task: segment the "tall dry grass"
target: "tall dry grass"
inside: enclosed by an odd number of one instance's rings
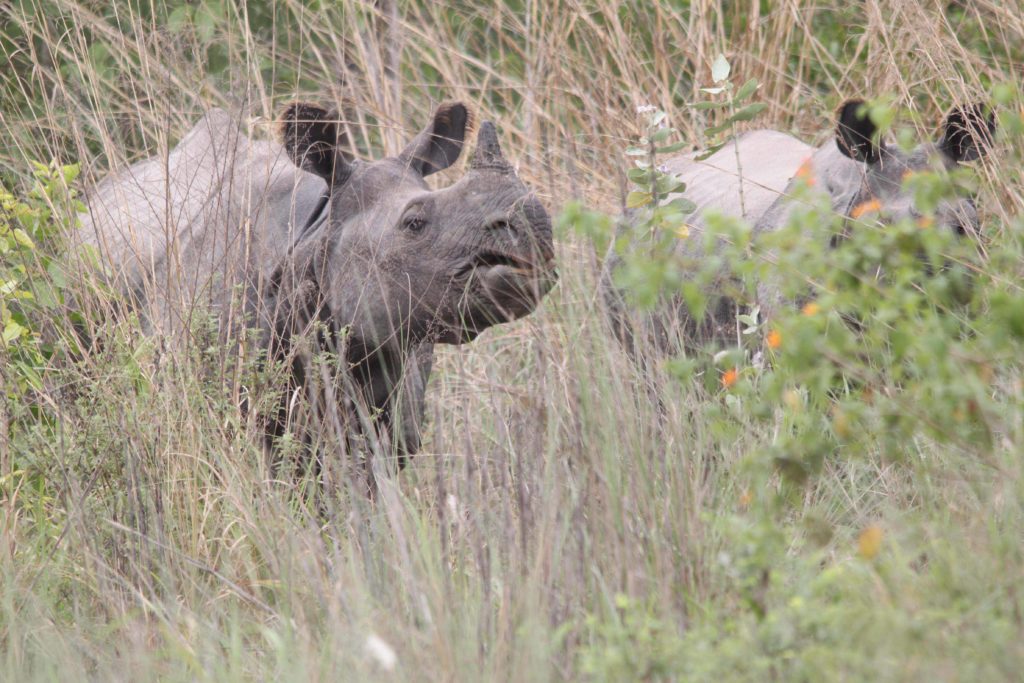
[[[58,417],[56,432],[26,432],[12,447],[19,466],[46,472],[45,497],[8,471],[0,500],[0,677],[4,680],[540,680],[602,678],[591,657],[611,650],[589,621],[626,623],[619,594],[638,600],[658,629],[705,639],[708,660],[743,656],[714,649],[729,634],[713,632],[746,609],[722,557],[743,551],[723,520],[743,508],[743,455],[774,437],[754,420],[720,433],[718,403],[697,388],[667,383],[660,407],[653,405],[634,368],[602,324],[595,284],[600,258],[588,244],[565,238],[559,246],[561,284],[533,317],[489,332],[470,346],[443,349],[428,394],[429,428],[422,451],[403,474],[385,481],[375,502],[339,491],[324,521],[287,487],[268,483],[254,428],[233,398],[244,390],[244,372],[225,382],[217,354],[176,354],[138,336],[130,322],[102,322],[107,344],[90,348],[39,398]],[[431,2],[220,4],[211,28],[167,26],[174,2],[126,3],[27,0],[0,5],[5,55],[19,70],[5,78],[0,123],[0,167],[7,180],[26,180],[31,160],[81,161],[87,183],[145,156],[165,154],[202,111],[215,105],[239,114],[255,136],[267,136],[278,104],[297,97],[348,108],[352,138],[363,156],[394,153],[442,100],[461,99],[498,125],[506,153],[555,214],[570,198],[615,213],[626,191],[622,150],[636,134],[635,106],[654,103],[698,146],[707,122],[685,104],[700,99],[715,54],[725,52],[737,74],[762,82],[758,97],[771,106],[751,127],[777,127],[819,142],[829,135],[832,109],[844,97],[890,94],[929,135],[950,104],[983,99],[995,81],[1021,85],[1022,7],[996,1],[961,3],[872,0],[864,3],[590,2]],[[972,602],[1014,596],[1006,609],[1019,610],[1020,467],[1006,452],[1000,456],[1005,478],[962,466],[953,453],[921,444],[934,465],[929,478],[879,460],[841,462],[806,497],[797,520],[825,520],[835,533],[820,557],[850,556],[857,531],[881,519],[902,543],[951,568],[945,584],[903,574],[878,578],[895,615],[930,609],[930,591],[965,601],[945,627],[918,634],[907,624],[872,621],[870,605],[855,606],[849,654],[835,646],[833,673],[879,680],[968,680],[971,668],[997,678],[1022,658],[1020,616],[1012,632],[991,632],[971,619]],[[1019,175],[994,162],[983,167],[986,222],[1005,226],[1024,204]],[[806,581],[807,563],[796,552],[778,566],[782,582]],[[372,634],[395,650],[394,666],[366,643]],[[222,69],[209,73],[212,46]],[[639,658],[648,645],[629,636]]]

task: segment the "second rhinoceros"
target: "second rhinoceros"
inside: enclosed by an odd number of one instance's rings
[[[858,206],[876,205],[886,222],[918,216],[913,197],[903,181],[908,173],[939,168],[943,172],[981,157],[992,138],[994,119],[981,104],[953,110],[948,116],[938,141],[921,144],[909,152],[881,140],[862,100],[850,100],[839,109],[835,137],[817,149],[788,134],[768,129],[748,132],[701,162],[693,153],[668,160],[666,168],[685,184],[684,196],[696,204],[696,210],[689,219],[690,235],[678,244],[679,255],[691,260],[701,257],[709,212],[742,219],[751,226],[755,237],[784,227],[795,205],[792,198],[797,183],[805,182],[828,195],[833,212],[849,218]],[[701,319],[696,318],[679,299],[664,301],[651,313],[632,310],[611,276],[622,259],[614,254],[607,260],[601,282],[609,318],[618,337],[634,354],[676,352],[680,347],[693,350],[708,343],[733,344],[738,337],[737,316],[741,312],[736,302],[717,291],[706,291],[709,307]],[[942,201],[935,212],[936,223],[961,235],[977,235],[978,213],[971,197],[958,197]],[[756,306],[768,317],[782,301],[779,291],[768,281],[758,285]]]

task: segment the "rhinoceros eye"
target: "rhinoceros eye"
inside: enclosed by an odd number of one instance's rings
[[[408,216],[403,221],[403,227],[410,232],[417,233],[421,232],[426,227],[427,223],[426,219],[418,216]]]

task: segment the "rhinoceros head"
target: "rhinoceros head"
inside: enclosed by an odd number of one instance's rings
[[[285,264],[319,292],[318,304],[336,325],[345,326],[364,343],[381,344],[400,336],[404,342],[460,343],[471,340],[485,328],[529,314],[555,282],[550,215],[501,154],[494,125],[487,121],[480,125],[476,148],[464,177],[449,187],[432,191],[424,178],[451,166],[460,155],[471,117],[463,104],[441,105],[428,125],[398,155],[370,162],[352,160],[344,151],[344,133],[325,109],[305,104],[289,105],[280,118],[285,147],[296,165],[327,180],[329,190],[321,217],[299,240]]]
[[[949,170],[962,163],[976,160],[984,154],[991,143],[995,127],[995,117],[980,104],[954,109],[947,117],[938,141],[921,144],[909,152],[881,141],[876,125],[869,119],[863,100],[850,100],[841,107],[838,116],[836,140],[839,151],[849,158],[864,164],[863,182],[860,190],[852,194],[851,207],[877,199],[884,215],[891,220],[919,217],[920,213],[903,181],[908,173],[930,170]],[[960,234],[976,234],[978,229],[978,214],[973,201],[967,197],[947,198],[938,205],[935,217],[941,225],[953,229]]]

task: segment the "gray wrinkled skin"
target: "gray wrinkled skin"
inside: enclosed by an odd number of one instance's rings
[[[801,166],[809,170],[815,190],[827,193],[834,212],[847,217],[855,207],[875,199],[882,205],[879,218],[888,221],[918,217],[912,198],[901,186],[906,172],[949,169],[980,157],[992,132],[991,120],[983,121],[981,107],[955,111],[948,117],[943,135],[937,143],[925,143],[908,153],[893,145],[882,145],[871,141],[876,132],[871,123],[857,116],[861,103],[853,100],[841,108],[836,137],[817,149],[783,132],[763,130],[746,133],[707,159],[697,162],[694,154],[677,157],[665,164],[686,183],[684,195],[698,206],[688,221],[691,235],[678,246],[678,253],[689,258],[702,256],[709,213],[739,218],[751,225],[755,236],[775,231],[786,224],[795,205],[791,198]],[[606,261],[601,283],[609,319],[617,336],[637,358],[649,351],[672,354],[681,348],[693,351],[709,343],[738,345],[740,336],[737,315],[744,312],[727,296],[716,296],[728,286],[723,278],[707,292],[709,305],[703,320],[697,321],[680,300],[666,302],[651,314],[631,310],[624,295],[612,282],[612,273],[622,259],[613,253]],[[977,235],[978,217],[973,201],[964,198],[942,202],[935,217],[939,224],[960,234]],[[784,303],[779,290],[767,281],[758,286],[756,303],[766,319]]]
[[[305,391],[313,406],[314,419],[365,440],[369,426],[384,448],[405,456],[418,449],[425,387],[430,373],[434,343],[466,343],[490,326],[529,314],[554,283],[551,223],[545,209],[502,157],[493,124],[483,123],[467,175],[452,186],[433,191],[423,178],[457,161],[470,118],[463,104],[441,106],[433,120],[398,157],[371,162],[350,161],[326,110],[295,104],[284,113],[284,144],[250,139],[224,111],[211,110],[166,157],[146,160],[102,181],[90,195],[81,233],[98,250],[118,285],[129,294],[149,333],[187,342],[196,311],[212,310],[226,343],[244,326],[257,326],[269,355],[292,364],[293,386],[269,428],[278,434],[288,427],[293,391]],[[326,380],[310,359],[318,349],[337,352],[342,370]]]

